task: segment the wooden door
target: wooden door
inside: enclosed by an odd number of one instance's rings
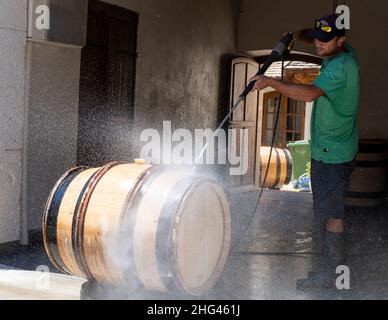
[[[119,160],[128,160],[130,152],[130,133],[134,111],[134,100],[137,30],[138,16],[133,12],[97,1],[91,0],[89,4],[87,39],[87,45],[82,50],[80,84],[79,132],[78,139],[78,165],[98,166],[110,161]]]
[[[238,157],[248,156],[248,170],[245,175],[233,177],[233,181],[237,184],[246,185],[259,185],[260,167],[259,163],[260,155],[261,133],[261,127],[259,115],[258,93],[254,92],[249,94],[245,101],[243,102],[233,114],[230,124],[231,129],[248,129],[248,150],[243,149],[241,154],[240,151],[240,130],[237,130],[236,148]],[[231,94],[231,106],[238,100],[240,95],[248,84],[250,78],[256,74],[259,66],[254,60],[247,58],[237,58],[232,61]]]

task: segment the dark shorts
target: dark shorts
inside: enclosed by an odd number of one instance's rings
[[[326,164],[312,159],[311,168],[311,182],[313,194],[314,211],[318,222],[323,223],[328,219],[345,219],[345,197],[348,189],[350,178],[356,167],[356,160],[350,162],[339,164]]]

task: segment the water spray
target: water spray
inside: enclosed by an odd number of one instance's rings
[[[294,38],[301,41],[310,42],[308,39],[308,29],[304,29],[294,33],[290,32],[286,33],[281,39],[263,65],[257,72],[256,76],[264,75],[271,65],[277,60],[282,59],[282,79],[283,81],[284,69],[284,57],[290,53],[293,47],[294,42]],[[242,93],[240,94],[239,99],[235,102],[230,111],[213,134],[211,138],[214,139],[220,129],[221,130],[235,111],[253,89],[256,81],[251,81]],[[245,235],[253,220],[259,207],[264,190],[264,186],[268,176],[270,166],[268,164],[264,179],[255,208],[250,217],[248,225],[231,249],[232,252],[237,247],[241,240]],[[270,163],[275,142],[275,138],[279,120],[282,97],[282,95],[280,94],[275,125],[268,162]],[[195,165],[201,160],[210,142],[207,142],[197,159]]]

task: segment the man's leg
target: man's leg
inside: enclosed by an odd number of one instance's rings
[[[329,232],[337,234],[341,234],[345,232],[345,220],[343,219],[328,219],[326,226],[326,231]]]
[[[344,200],[351,174],[354,169],[353,164],[333,165],[326,165],[313,160],[312,171],[312,176],[314,199],[314,208],[315,214],[324,232],[322,253],[314,265],[313,272],[310,272],[307,279],[298,280],[297,284],[297,288],[302,290],[309,288],[334,288],[336,279],[336,270],[338,266],[345,264],[346,260],[345,256],[346,252],[345,225],[345,211]]]
[[[346,242],[345,223],[345,219],[328,219],[326,226],[323,255],[328,259],[329,268],[335,271],[337,267],[346,263]]]
[[[324,236],[323,249],[322,256],[324,265],[323,272],[327,274],[329,283],[327,283],[327,287],[334,287],[336,278],[336,269],[341,265],[346,264],[346,242],[345,223],[345,219],[328,219]]]
[[[297,281],[297,288],[301,290],[311,288],[335,288],[336,278],[336,269],[340,266],[346,264],[346,243],[345,224],[344,220],[336,219],[329,219],[327,223],[326,228],[323,234],[323,245],[321,255],[315,259],[312,272],[310,272],[307,279],[302,279]]]

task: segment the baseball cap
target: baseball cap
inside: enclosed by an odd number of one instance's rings
[[[337,20],[339,17],[339,15],[335,14],[324,16],[320,19],[316,20],[314,28],[310,30],[309,35],[311,38],[316,39],[323,42],[328,42],[332,40],[336,37],[341,37],[346,35],[346,28],[340,29],[337,28]]]

